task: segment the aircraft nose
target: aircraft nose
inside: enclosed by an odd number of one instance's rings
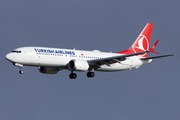
[[[8,61],[9,58],[9,55],[8,53],[5,57]]]
[[[12,56],[9,52],[5,57],[6,59],[10,61],[12,58]]]

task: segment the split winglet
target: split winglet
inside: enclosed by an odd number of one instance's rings
[[[155,43],[149,50],[149,51],[154,53],[159,54],[159,53],[154,51],[154,49],[159,41],[159,38]]]

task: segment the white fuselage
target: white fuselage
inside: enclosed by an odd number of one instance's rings
[[[6,59],[15,64],[15,63],[20,64],[26,66],[48,67],[52,67],[64,69],[68,69],[68,66],[67,66],[70,60],[76,59],[83,60],[87,60],[100,59],[108,57],[119,56],[123,54],[112,53],[104,52],[96,51],[98,50],[93,51],[89,51],[70,49],[48,48],[49,47],[22,47],[16,49],[12,52],[6,55]],[[137,68],[140,66],[148,63],[152,61],[151,60],[143,61],[139,58],[142,58],[138,56],[134,56],[130,57],[127,57],[126,60],[108,65],[105,64],[95,70],[98,71],[118,71],[125,70],[133,68]]]
[[[149,49],[150,38],[151,36],[153,25],[152,23],[147,23],[147,24],[129,49],[115,53],[101,52],[97,50],[92,51],[88,51],[71,49],[52,48],[46,47],[23,47],[15,49],[10,53],[6,54],[6,59],[21,69],[18,73],[23,74],[23,66],[36,66],[38,67],[40,72],[46,74],[56,74],[59,70],[64,69],[71,71],[70,75],[69,73],[69,79],[73,79],[77,78],[77,74],[73,72],[76,71],[88,71],[87,73],[87,77],[91,78],[95,76],[94,70],[95,71],[105,71],[109,72],[114,71],[119,71],[126,70],[139,67],[142,65],[149,63],[154,59],[159,58],[171,56],[175,55],[174,54],[166,55],[161,56],[147,57],[147,53],[149,52],[158,53],[154,51],[154,49],[157,44],[159,40],[157,40],[153,46]]]

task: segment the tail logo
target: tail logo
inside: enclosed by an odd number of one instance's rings
[[[132,46],[133,50],[135,53],[144,51],[148,50],[149,43],[147,38],[145,38],[147,37],[141,34],[138,39],[140,39]],[[141,54],[142,58],[146,53],[142,55]]]

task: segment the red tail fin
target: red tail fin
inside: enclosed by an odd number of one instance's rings
[[[123,54],[130,54],[140,52],[147,51],[149,47],[150,39],[153,26],[153,25],[152,23],[148,23],[137,38],[136,40],[131,47],[132,48],[128,48],[130,49],[124,51],[118,52],[116,53]],[[147,53],[145,53],[141,55],[138,56],[145,57],[147,56]]]

